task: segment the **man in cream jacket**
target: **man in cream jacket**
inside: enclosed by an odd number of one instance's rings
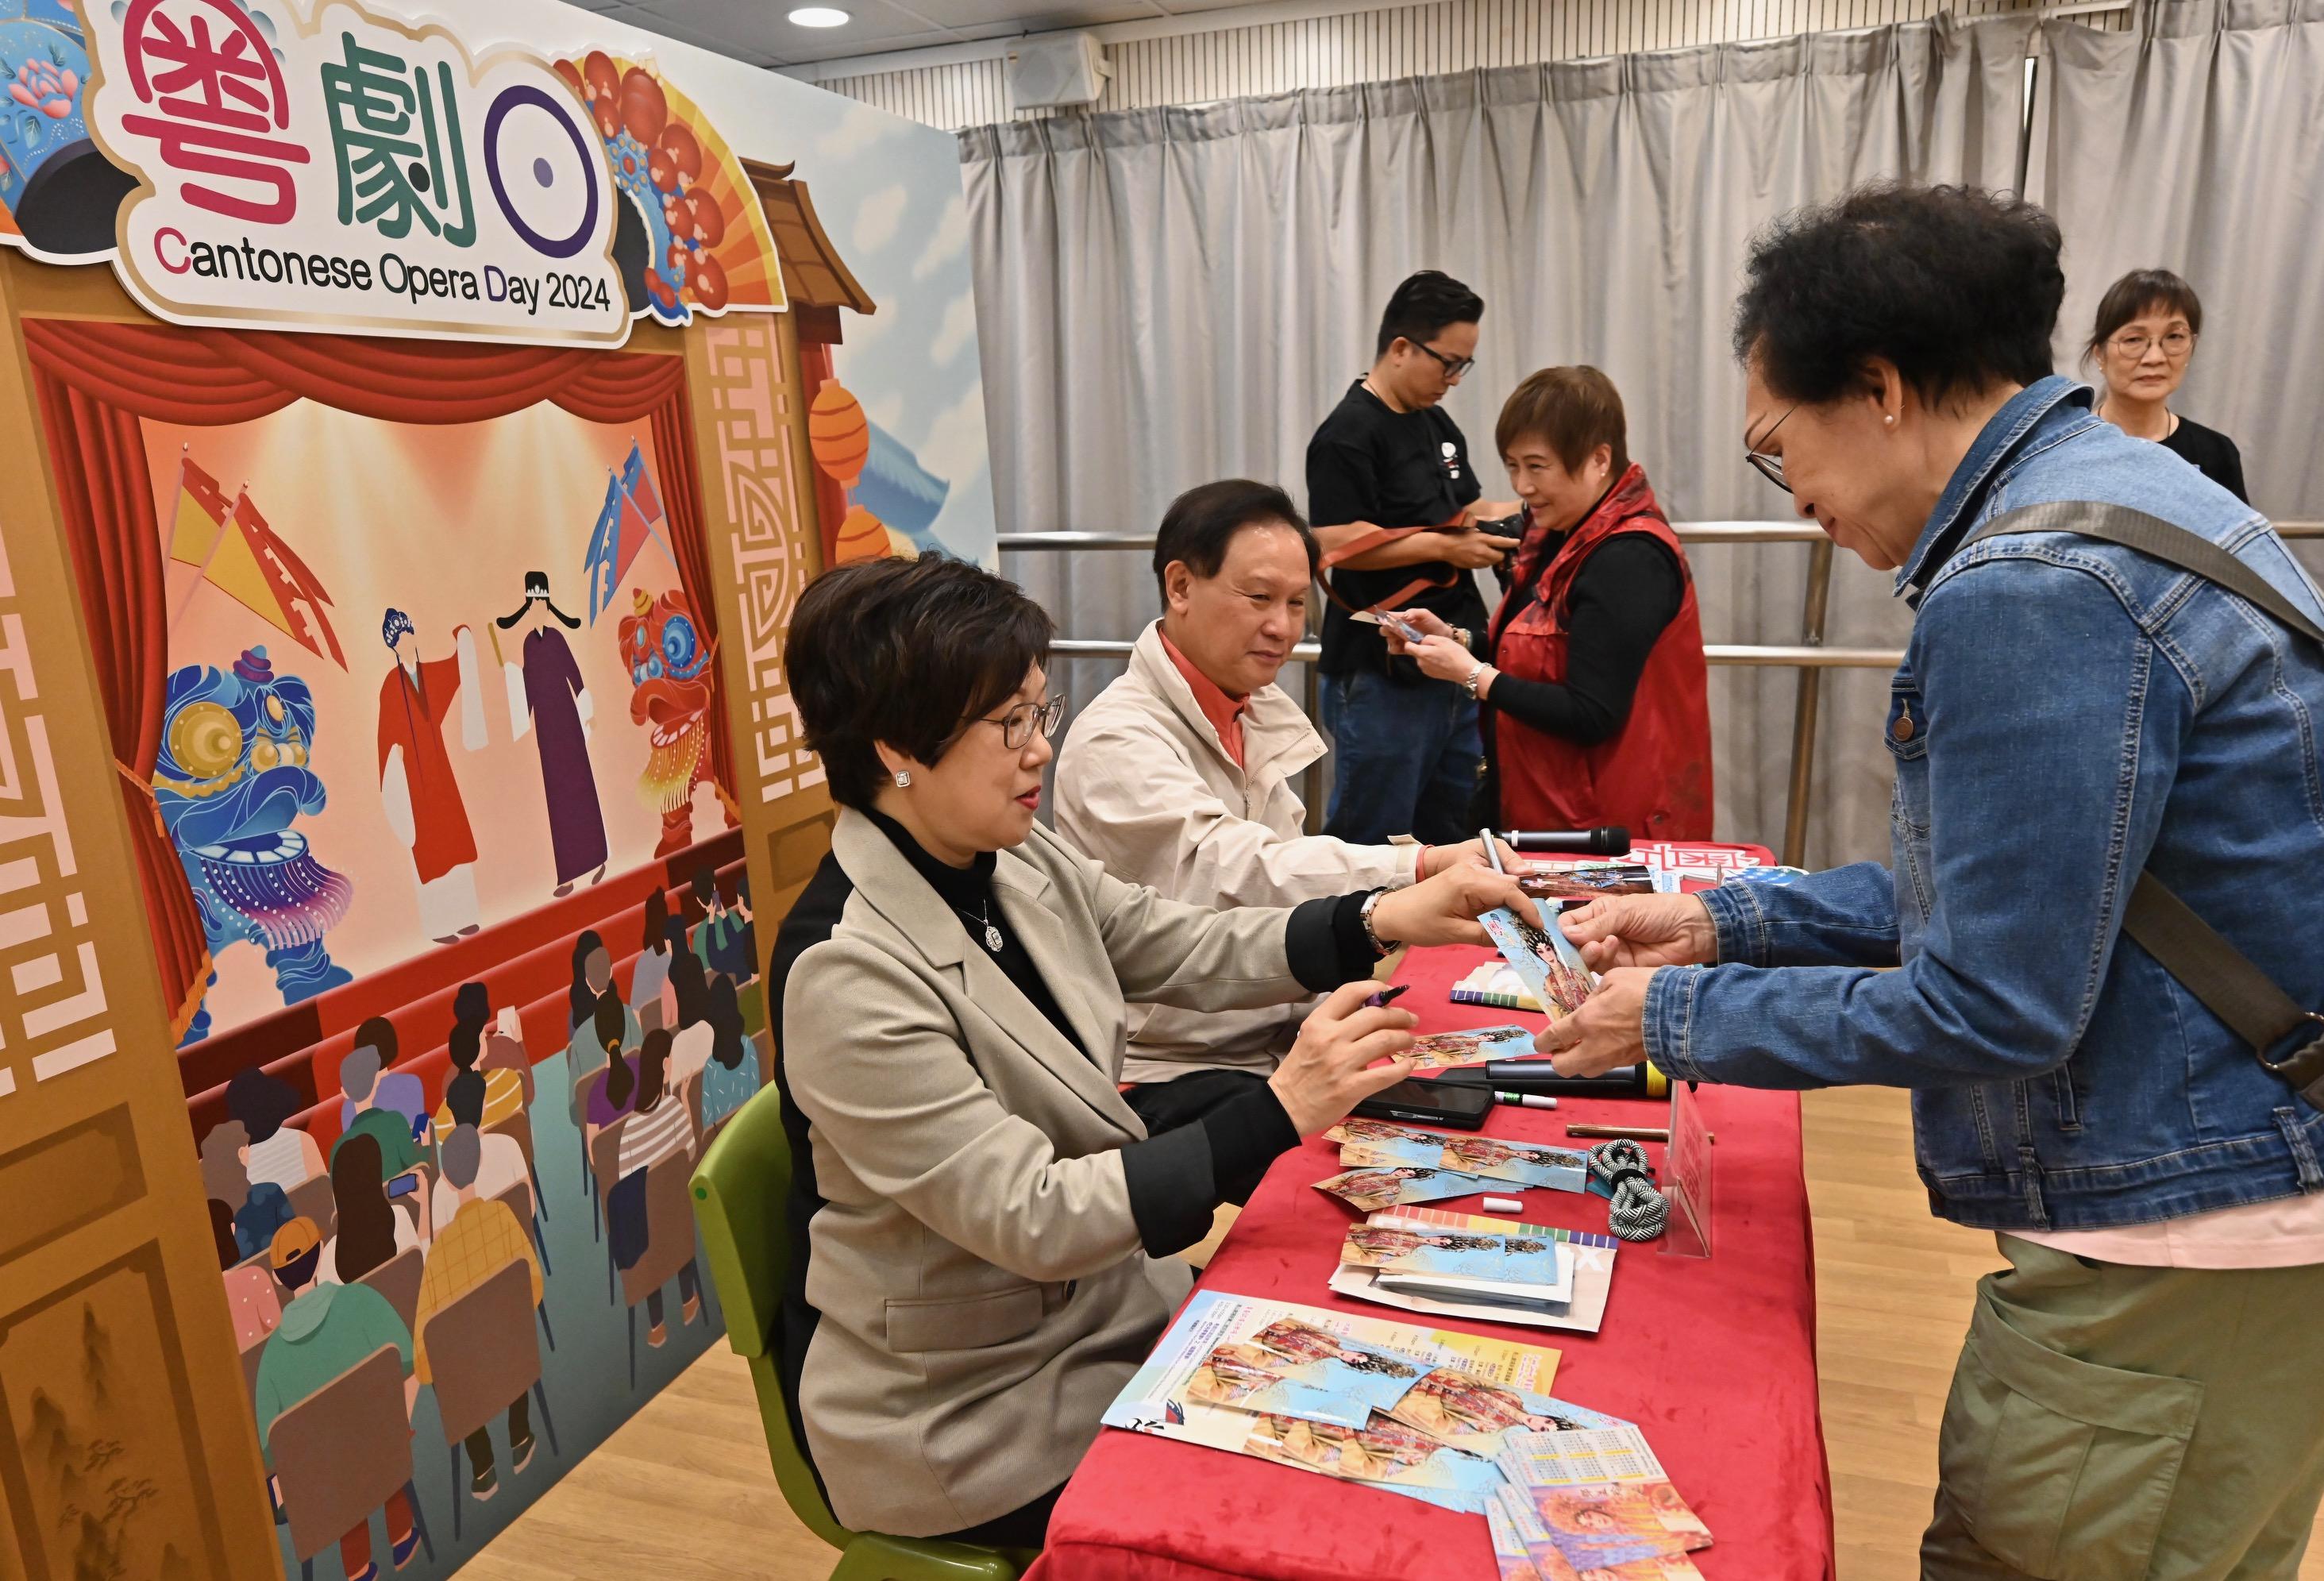
[[[1287,495],[1267,484],[1232,479],[1202,485],[1178,496],[1162,520],[1153,560],[1166,613],[1139,637],[1127,670],[1075,719],[1057,761],[1053,794],[1056,830],[1120,880],[1148,886],[1173,899],[1214,907],[1290,905],[1366,887],[1406,885],[1457,862],[1482,860],[1480,846],[1361,846],[1303,833],[1305,809],[1292,782],[1326,750],[1322,737],[1275,678],[1305,629],[1306,603],[1319,550]],[[1263,1081],[1292,1042],[1312,1001],[1265,1009],[1204,1012],[1158,1006],[1132,1006],[1125,1077],[1129,1102],[1151,1128],[1184,1123]]]

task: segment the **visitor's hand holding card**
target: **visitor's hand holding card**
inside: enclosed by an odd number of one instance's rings
[[[1536,900],[1536,916],[1527,918],[1510,909],[1495,909],[1478,919],[1496,948],[1536,1003],[1545,1006],[1552,1021],[1577,1010],[1595,989],[1596,980],[1558,924],[1556,916],[1563,901]]]

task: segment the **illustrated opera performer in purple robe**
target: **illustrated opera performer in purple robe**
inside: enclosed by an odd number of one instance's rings
[[[383,639],[396,659],[383,683],[379,703],[378,749],[383,801],[390,829],[412,856],[422,930],[438,943],[449,943],[480,929],[480,909],[474,879],[476,847],[442,733],[456,699],[460,705],[463,746],[472,753],[486,745],[485,723],[472,633],[466,625],[455,627],[453,655],[422,661],[414,624],[403,610],[389,608],[383,621]]]
[[[525,575],[525,602],[514,612],[496,621],[501,631],[524,626],[521,658],[501,653],[508,690],[512,735],[517,739],[534,727],[552,844],[558,898],[567,895],[585,874],[593,885],[604,877],[608,857],[607,837],[587,747],[595,707],[570,648],[552,620],[568,630],[579,629],[582,621],[558,609],[551,600],[548,574],[535,570]]]

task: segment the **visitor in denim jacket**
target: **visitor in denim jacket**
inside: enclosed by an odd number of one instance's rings
[[[1878,189],[1792,217],[1757,244],[1738,318],[1750,460],[1840,545],[1895,578],[1916,621],[1880,727],[1895,765],[1891,864],[1855,864],[1784,886],[1729,885],[1694,896],[1609,897],[1564,919],[1605,985],[1581,1012],[1542,1034],[1561,1071],[1590,1073],[1645,1056],[1674,1077],[1780,1089],[1868,1083],[1912,1089],[1917,1170],[1939,1216],[1996,1231],[2014,1269],[1985,1280],[1941,1434],[1941,1492],[1923,1551],[1923,1576],[2290,1576],[2324,1489],[2324,1118],[2121,929],[2126,899],[2146,867],[2304,1005],[2324,1008],[2324,955],[2310,920],[2324,869],[2324,652],[2242,598],[2158,559],[2070,532],[2015,532],[1961,547],[1986,522],[2029,504],[2107,501],[2158,517],[2228,550],[2317,621],[2324,604],[2265,518],[2192,469],[2094,417],[2089,389],[2051,374],[2051,343],[2063,284],[2056,226],[2033,206],[1970,190]],[[2266,1052],[2280,1060],[2324,1029],[2314,1024]]]

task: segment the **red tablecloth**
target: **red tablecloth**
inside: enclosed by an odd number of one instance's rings
[[[1443,1318],[1438,1324],[1559,1349],[1556,1395],[1639,1422],[1679,1490],[1713,1530],[1715,1545],[1693,1558],[1706,1577],[1819,1581],[1834,1574],[1831,1490],[1818,1410],[1812,1251],[1796,1096],[1703,1086],[1698,1093],[1706,1125],[1715,1133],[1714,1257],[1708,1262],[1660,1254],[1653,1244],[1621,1250],[1600,1335]],[[1072,1480],[1053,1517],[1046,1554],[1028,1581],[1491,1581],[1496,1575],[1484,1521],[1288,1467],[1116,1429],[1104,1429]],[[1397,1308],[1337,1297],[1326,1288],[1351,1213],[1311,1185],[1338,1170],[1335,1144],[1312,1140],[1277,1161],[1203,1275],[1203,1286],[1400,1321],[1420,1320]],[[1413,952],[1400,975],[1424,1031],[1535,1019],[1448,1001],[1447,990],[1484,952],[1453,948]],[[1485,1126],[1488,1134],[1564,1143],[1567,1121],[1665,1125],[1668,1105],[1621,1100],[1566,1100],[1555,1113],[1501,1106]],[[1605,1199],[1546,1189],[1518,1192],[1527,1221],[1603,1232]],[[1469,1197],[1425,1206],[1482,1213]]]

